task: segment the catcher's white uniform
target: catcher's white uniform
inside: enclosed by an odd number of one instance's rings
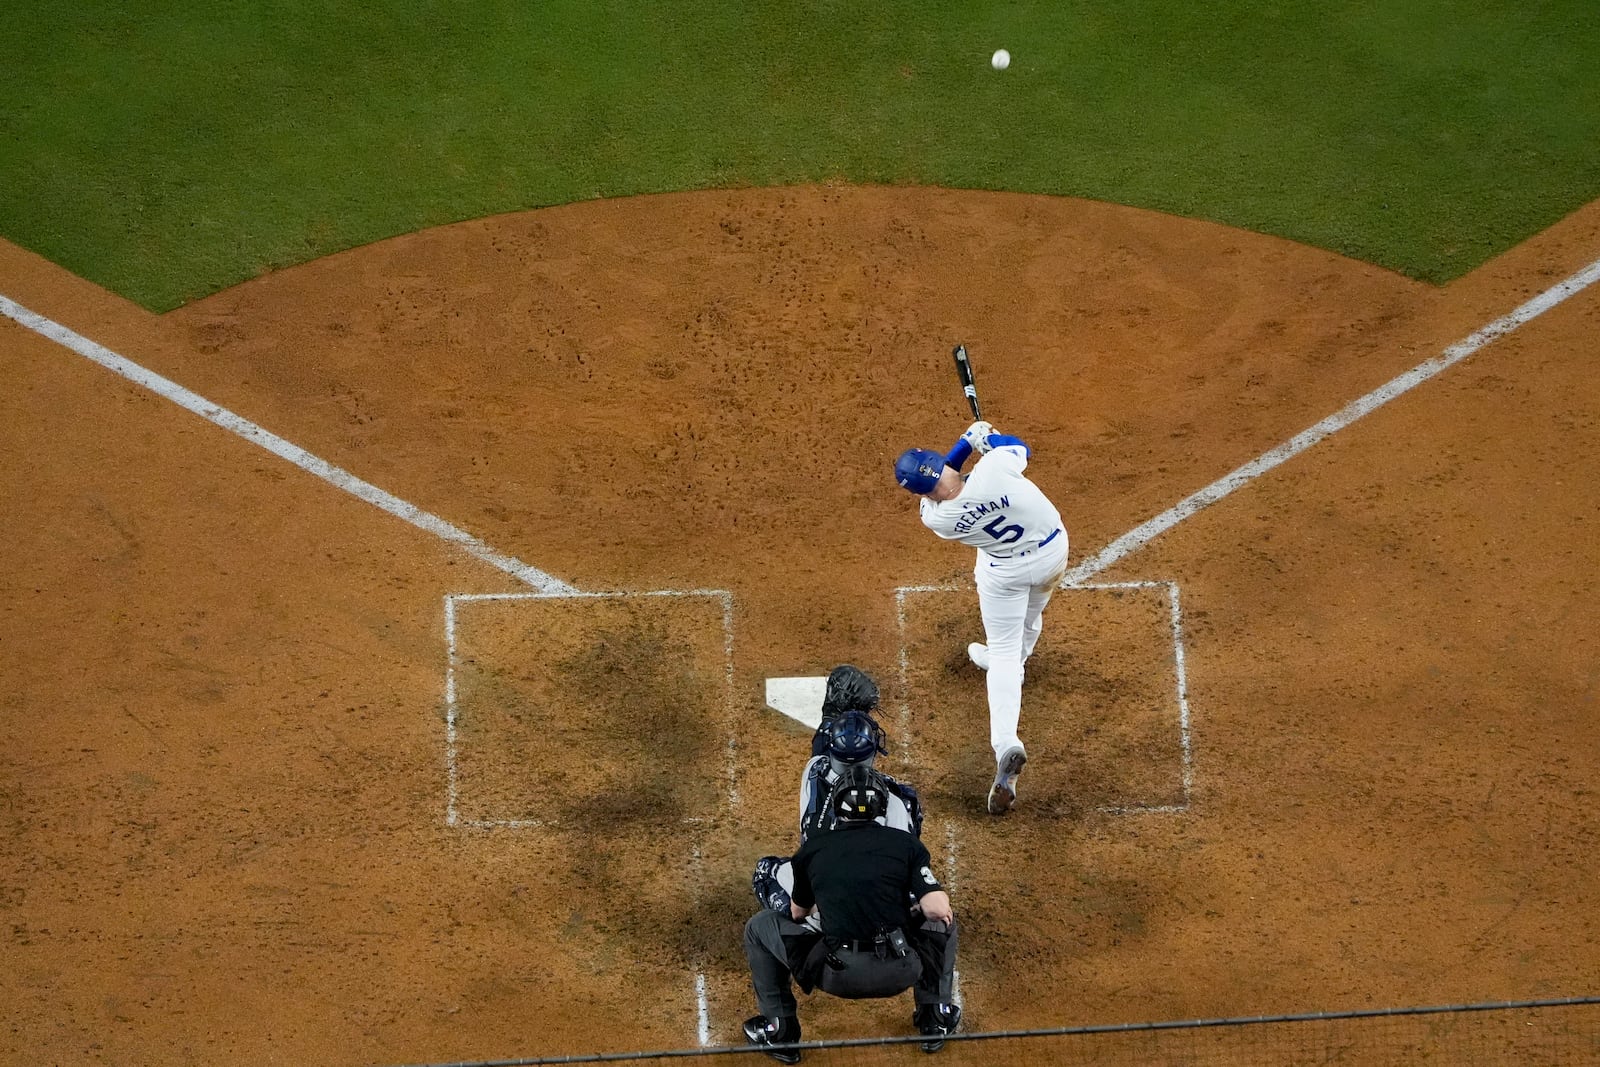
[[[974,574],[988,651],[987,686],[992,746],[997,760],[1011,747],[1021,746],[1018,730],[1025,661],[1033,651],[1042,630],[1042,613],[1065,572],[1069,541],[1058,510],[1035,484],[1024,476],[1030,450],[1020,439],[998,433],[985,435],[986,454],[981,455],[957,497],[942,501],[921,497],[921,522],[943,539],[958,541],[978,549]],[[960,446],[950,454],[950,464],[959,470],[968,453]]]

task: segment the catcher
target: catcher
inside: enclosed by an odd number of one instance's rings
[[[821,721],[812,741],[812,755],[801,775],[799,802],[799,828],[802,847],[814,832],[833,828],[835,816],[825,802],[840,778],[855,766],[872,768],[887,796],[881,824],[919,836],[924,816],[916,788],[872,767],[877,756],[887,753],[884,730],[870,717],[880,701],[878,688],[869,676],[851,664],[837,666],[829,676],[823,704]],[[766,856],[757,861],[751,884],[759,904],[783,915],[789,912],[793,882],[793,868],[788,857]]]

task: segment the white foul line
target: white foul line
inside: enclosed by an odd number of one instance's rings
[[[708,1047],[710,1040],[706,974],[702,971],[696,971],[695,976],[695,987],[697,1006],[697,1042],[700,1048]]]
[[[501,553],[461,529],[365,481],[175,383],[0,295],[0,314],[233,433],[265,449],[338,488],[460,548],[476,558],[543,592],[576,592],[573,587],[536,568]]]
[[[1095,575],[1200,510],[1220,500],[1267,471],[1306,450],[1384,404],[1457,363],[1599,280],[1600,264],[1600,259],[1448,348],[1439,355],[1402,374],[1292,438],[1179,502],[1175,506],[1118,538],[1092,558],[1067,571],[1062,580],[1062,587],[1074,586]]]
[[[946,871],[945,886],[949,896],[957,897],[956,881],[958,842],[956,820],[946,819]],[[951,1002],[959,1006],[963,1005],[959,968],[952,968]]]

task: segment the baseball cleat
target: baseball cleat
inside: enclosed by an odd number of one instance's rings
[[[744,1021],[743,1030],[749,1044],[759,1047],[769,1056],[781,1063],[794,1064],[801,1062],[800,1049],[775,1047],[780,1044],[791,1044],[800,1041],[801,1031],[798,1018],[792,1017],[770,1020],[762,1014]]]
[[[925,1039],[920,1046],[923,1051],[930,1054],[938,1051],[944,1046],[946,1036],[956,1031],[961,1019],[961,1008],[953,1004],[919,1005],[914,1012],[913,1022],[919,1032]]]
[[[990,662],[989,651],[986,644],[974,642],[968,645],[967,652],[973,664],[981,670],[988,671]]]
[[[1027,759],[1023,748],[1014,746],[1005,751],[998,762],[996,778],[989,792],[987,806],[990,814],[1001,815],[1011,810],[1017,800],[1017,781]]]

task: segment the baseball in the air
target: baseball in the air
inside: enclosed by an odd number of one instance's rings
[[[1010,60],[1010,56],[1008,51],[1003,48],[994,52],[991,62],[992,67],[997,70],[1004,70],[1009,66]]]

